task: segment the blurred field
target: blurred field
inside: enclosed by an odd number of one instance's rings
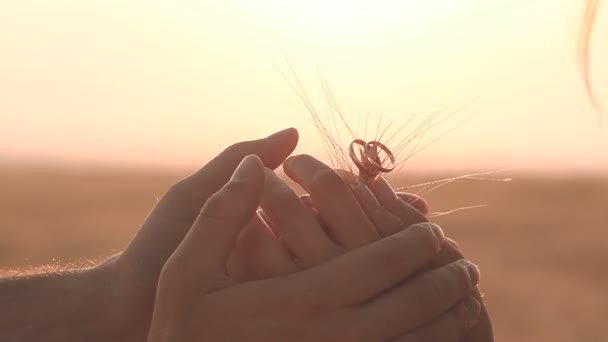
[[[428,196],[432,210],[447,210],[461,206],[485,203],[487,207],[457,213],[437,219],[449,235],[457,240],[469,258],[478,263],[482,271],[482,287],[492,314],[498,341],[608,341],[605,323],[608,312],[608,177],[576,176],[537,176],[515,176],[512,182],[458,182],[435,191]],[[182,175],[151,171],[106,169],[100,170],[5,166],[0,171],[0,268],[10,268],[102,258],[121,250],[141,223],[164,189]],[[439,177],[406,176],[400,180],[409,184]]]

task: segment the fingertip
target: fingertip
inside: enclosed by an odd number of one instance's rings
[[[299,137],[299,133],[294,127],[290,127],[276,132],[266,137],[265,139],[271,141],[281,141],[285,139],[292,139],[290,140],[296,139],[296,141]]]
[[[429,205],[425,199],[415,194],[400,192],[396,192],[398,198],[399,198],[409,205],[413,207],[420,212],[425,216],[429,214]]]
[[[429,211],[428,203],[422,197],[415,194],[400,192],[396,192],[389,182],[384,177],[380,177],[369,186],[370,188],[380,203],[385,204],[400,200],[404,201],[404,202],[417,210],[424,215],[428,215]]]
[[[292,192],[291,188],[272,170],[266,168],[264,169],[265,175],[265,182],[264,186],[265,188],[263,196],[264,199],[263,202],[268,199],[277,197],[277,195],[282,195]],[[283,196],[279,196],[279,198],[283,198]]]
[[[479,267],[475,264],[465,259],[460,260],[456,262],[459,263],[466,269],[470,281],[471,287],[474,287],[478,285],[480,280],[480,272]]]
[[[297,163],[304,159],[305,159],[309,156],[305,154],[301,154],[297,155],[292,155],[290,156],[284,161],[283,166],[283,170],[284,170],[286,174],[291,171],[294,165],[294,163]]]
[[[438,253],[441,249],[444,244],[445,238],[443,231],[439,225],[433,223],[426,222],[415,224],[404,230],[400,234],[407,234],[408,231],[419,230],[423,234],[432,238],[428,239],[431,240],[434,248],[434,251]]]
[[[306,154],[301,154],[297,155],[293,155],[286,159],[283,164],[283,170],[288,177],[297,183],[301,184],[303,176],[304,177],[311,175],[314,171],[318,169],[320,165],[327,166],[318,160],[310,155]]]
[[[287,156],[293,152],[299,140],[299,133],[295,128],[291,127],[272,134],[261,140],[266,144],[272,145],[270,149],[263,149],[264,156],[262,156],[266,166],[271,169],[275,169],[277,167],[284,161]]]
[[[242,182],[259,181],[264,175],[264,168],[263,164],[261,160],[256,154],[251,154],[244,157],[239,164],[235,170],[229,182]]]

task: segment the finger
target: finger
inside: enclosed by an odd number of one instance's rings
[[[265,170],[266,180],[261,206],[271,223],[274,231],[281,237],[300,265],[305,268],[312,267],[332,258],[341,252],[341,248],[329,238],[319,223],[289,186],[284,183],[272,170]]]
[[[316,208],[311,196],[308,194],[302,194],[304,195],[300,195],[300,200],[305,207],[306,207],[310,214],[318,220],[320,219],[318,210]]]
[[[416,194],[401,192],[396,192],[397,196],[406,203],[416,209],[425,216],[429,214],[429,206],[425,199],[420,196]]]
[[[274,168],[281,164],[286,157],[293,151],[298,139],[298,135],[296,129],[287,129],[274,134],[266,138],[258,140],[238,143],[228,148],[193,175],[179,182],[170,189],[157,204],[119,259],[129,273],[137,272],[138,277],[144,279],[157,279],[160,270],[168,258],[182,240],[196,218],[207,199],[216,192],[227,182],[235,168],[244,157],[250,154],[257,154],[268,168]]]
[[[261,217],[258,210],[258,214],[254,216],[244,228],[238,238],[236,247],[230,257],[228,264],[228,272],[232,279],[243,281],[269,278],[291,273],[297,271],[298,268],[283,243],[274,235]]]
[[[398,233],[337,257],[324,264],[305,272],[294,274],[292,278],[296,291],[301,290],[307,293],[317,293],[327,305],[341,306],[361,303],[394,286],[415,272],[432,259],[439,251],[444,239],[443,233],[437,225],[431,224],[423,224],[413,226]]]
[[[289,177],[300,185],[310,194],[323,221],[331,231],[333,237],[337,243],[348,249],[353,249],[367,244],[378,239],[379,236],[374,227],[361,208],[349,187],[337,173],[328,166],[308,155],[299,155],[288,159],[284,164],[284,170]]]
[[[300,200],[304,206],[305,206],[309,213],[321,226],[325,232],[328,236],[332,236],[331,231],[327,226],[327,225],[323,220],[319,213],[319,212],[314,203],[311,196],[308,194],[302,194],[304,195],[300,195]]]
[[[477,324],[466,334],[465,341],[479,341],[490,342],[494,340],[493,335],[493,330],[489,314],[479,289],[477,287],[472,294],[475,299],[481,304],[481,313]],[[444,247],[441,251],[430,263],[431,267],[439,267],[464,258],[463,254],[459,250],[456,243],[452,240],[447,239]]]
[[[427,220],[421,213],[395,195],[391,186],[386,180],[381,177],[371,185],[371,189],[377,197],[379,202],[391,212],[401,219],[405,224],[412,223],[423,222]],[[472,293],[476,299],[481,303],[482,308],[480,316],[479,323],[473,327],[467,335],[466,341],[493,341],[493,330],[487,309],[478,288]],[[455,245],[447,242],[439,254],[432,260],[431,265],[432,268],[440,267],[460,259],[464,258],[463,254],[459,251]]]
[[[479,271],[475,265],[465,260],[455,262],[433,270],[410,279],[401,285],[358,307],[361,322],[369,322],[369,328],[372,332],[383,333],[386,339],[401,335],[434,319],[470,294],[479,281]],[[404,306],[408,310],[403,310]]]
[[[450,238],[446,237],[446,244],[452,245],[451,246],[452,248],[458,251],[460,250],[460,248],[457,242],[454,240]]]
[[[398,217],[402,222],[405,227],[418,223],[427,221],[427,218],[418,210],[399,197],[394,191],[391,185],[383,177],[379,177],[376,181],[370,184],[370,188],[376,197],[379,203],[389,211]]]
[[[475,298],[468,296],[465,300],[459,303],[447,312],[431,322],[415,330],[393,340],[396,342],[456,342],[460,341],[464,334],[472,328],[479,318],[481,308],[480,304]]]
[[[353,192],[364,211],[373,224],[379,234],[383,237],[391,235],[406,228],[406,227],[398,217],[389,211],[379,203],[374,195],[368,187],[362,183],[353,186]]]
[[[478,321],[466,334],[463,341],[473,341],[494,342],[494,335],[492,326],[488,311],[483,300],[481,295],[478,289],[473,293],[473,297],[481,304],[481,312]]]
[[[173,272],[173,277],[183,291],[208,288],[216,282],[226,280],[226,263],[240,230],[254,217],[262,195],[264,183],[264,168],[259,158],[254,155],[249,155],[240,163],[229,182],[210,198],[205,204],[191,229],[168,262]]]

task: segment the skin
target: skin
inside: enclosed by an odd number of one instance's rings
[[[0,278],[0,341],[145,341],[148,334],[156,290],[161,269],[189,230],[207,199],[225,184],[241,160],[250,153],[258,155],[266,167],[273,169],[280,165],[295,148],[298,139],[297,130],[288,129],[259,140],[238,143],[229,147],[197,172],[173,185],[158,202],[125,250],[97,267],[69,272],[51,272],[36,276]]]
[[[424,214],[428,212],[428,207],[422,199],[410,194],[396,194],[388,182],[381,177],[368,187],[360,184],[351,188],[344,180],[348,178],[343,170],[335,171],[309,155],[290,157],[284,164],[284,172],[310,194],[301,199],[308,209],[303,209],[293,191],[272,172],[266,171],[266,188],[262,200],[263,215],[270,224],[266,225],[263,221],[256,219],[254,224],[248,224],[242,234],[237,250],[244,265],[240,265],[235,255],[229,264],[228,272],[243,279],[262,279],[286,274],[318,265],[345,252],[376,241],[381,238],[393,235],[414,224],[428,222]],[[464,336],[463,341],[494,341],[490,319],[478,289],[473,295],[482,306],[479,322]],[[464,258],[454,241],[447,239],[441,252],[430,261],[426,268],[436,268]],[[280,236],[280,241],[274,236]]]
[[[18,341],[99,341],[120,340],[120,333],[113,328],[110,318],[111,312],[106,304],[107,297],[107,280],[106,273],[99,268],[74,271],[0,279],[0,340],[9,342]]]
[[[4,341],[41,340],[47,341],[144,340],[147,333],[158,273],[168,257],[182,239],[196,215],[195,210],[203,205],[210,194],[219,189],[238,161],[250,152],[260,155],[267,166],[276,167],[291,152],[298,138],[293,131],[269,139],[239,144],[226,151],[198,173],[174,186],[162,199],[146,221],[126,252],[97,267],[75,271],[47,273],[42,275],[0,278],[0,339]],[[246,276],[261,277],[294,272],[298,269],[290,262],[281,262],[287,259],[283,249],[275,248],[273,253],[263,255],[250,265],[242,265],[241,257],[251,254],[249,246],[257,246],[261,241],[275,247],[273,240],[262,238],[266,235],[248,226],[237,243],[245,250],[233,254],[234,264],[241,265],[239,271]],[[421,213],[425,213],[423,202],[403,195],[394,196],[383,192],[383,182],[370,186],[377,198],[376,202],[365,194],[358,193],[358,200],[376,226],[392,227],[395,221],[377,213],[389,211],[404,222],[411,221],[404,215],[412,210],[402,204],[410,204]],[[582,47],[581,52],[585,83],[591,95],[591,88],[588,75],[588,43],[599,1],[588,0],[586,20],[581,36]],[[490,323],[484,306],[479,322],[464,340],[469,341],[492,340]],[[448,248],[444,248],[434,262],[435,266],[462,257],[455,243],[447,239]],[[426,341],[442,340],[432,328],[411,334],[400,341],[416,341],[419,337]],[[310,197],[303,199],[313,214],[319,214]],[[450,311],[436,318],[436,322],[450,321]],[[477,291],[475,295],[479,303],[483,303]],[[425,221],[414,215],[414,221]]]
[[[160,278],[149,341],[283,341],[422,341],[427,340],[458,341],[464,332],[472,326],[480,312],[480,304],[470,296],[480,278],[478,268],[468,261],[460,260],[413,277],[415,273],[441,251],[445,239],[439,226],[428,223],[414,225],[389,237],[366,244],[302,271],[285,276],[261,280],[238,282],[226,274],[226,264],[239,234],[252,218],[268,189],[266,185],[274,173],[265,171],[257,156],[249,156],[243,160],[230,182],[208,200],[186,237],[165,265]],[[282,219],[275,213],[267,212],[274,222],[300,224],[308,213],[295,194],[285,190],[270,194],[272,200],[283,201]],[[314,230],[316,222],[311,216],[307,228],[313,238],[304,237],[303,245],[324,234]],[[319,255],[337,246],[327,239]],[[353,246],[360,240],[347,239]]]
[[[225,185],[238,164],[247,155],[256,154],[267,168],[271,169],[281,164],[297,144],[297,131],[286,130],[264,139],[233,145],[196,173],[172,186],[155,207],[125,251],[99,266],[83,270],[53,273],[36,276],[0,279],[0,341],[38,340],[43,341],[94,341],[98,340],[129,341],[144,341],[148,336],[153,307],[155,320],[159,312],[171,312],[177,316],[167,315],[153,331],[162,335],[150,334],[151,339],[161,338],[175,320],[170,317],[192,317],[194,307],[185,305],[174,296],[180,276],[164,270],[180,269],[167,261],[170,256],[175,255],[208,199]],[[370,277],[371,272],[382,268],[373,266],[369,272],[352,266],[365,260],[374,261],[373,255],[381,255],[383,261],[397,259],[405,247],[400,247],[398,252],[390,252],[392,244],[382,239],[345,254],[346,248],[328,258],[317,260],[318,265],[305,269],[301,265],[289,271],[291,279],[302,279],[307,281],[277,282],[279,278],[269,279],[273,284],[250,280],[246,282],[229,279],[217,294],[209,297],[210,292],[199,292],[200,297],[205,297],[204,303],[219,303],[228,289],[240,295],[226,295],[226,308],[236,308],[229,302],[231,298],[239,298],[246,303],[247,299],[264,298],[264,293],[276,294],[263,306],[283,318],[288,311],[296,309],[291,305],[280,305],[285,298],[307,298],[294,295],[301,286],[315,283],[310,279],[323,279],[323,285],[327,285],[327,274],[345,274],[350,281],[345,285],[373,283],[376,278],[394,282],[380,287],[394,288],[395,294],[406,292],[397,290],[396,275],[406,277],[415,271],[415,264],[405,262],[393,278],[384,276]],[[453,264],[436,276],[419,279],[450,278],[463,280],[445,291],[432,291],[437,298],[440,293],[453,294],[434,301],[429,298],[429,303],[440,303],[435,306],[429,305],[428,313],[422,316],[410,315],[399,324],[399,338],[405,341],[431,336],[438,331],[434,324],[441,324],[463,333],[462,327],[475,320],[475,308],[479,301],[471,301],[466,289],[474,284],[476,277],[465,277],[466,264]],[[336,301],[324,318],[341,317],[344,323],[350,311],[365,312],[358,301]],[[300,330],[309,331],[308,320],[299,320],[319,311],[314,304],[312,309],[303,305],[298,317]],[[405,309],[395,301],[390,301],[383,312],[390,312],[389,317],[402,317]],[[369,336],[369,330],[381,334],[376,326],[353,332],[351,336]],[[157,290],[161,268],[164,274],[176,275],[178,282],[174,282],[167,276],[162,276]],[[185,279],[196,283],[202,279],[196,271],[186,274],[198,276]],[[202,320],[209,305],[197,305]],[[226,324],[237,316],[232,312],[230,317],[224,316]],[[209,319],[211,326],[221,326],[220,322]],[[419,310],[414,304],[407,312]],[[362,253],[353,257],[345,258],[351,253]],[[412,251],[426,255],[412,246]],[[210,277],[206,283],[213,283],[220,288]],[[307,296],[311,291],[299,289]],[[430,244],[415,244],[417,245],[434,247]],[[420,286],[421,290],[434,287]],[[236,230],[248,231],[241,226]],[[318,302],[327,303],[326,297]],[[457,296],[453,289],[461,290]],[[381,242],[380,247],[371,248]],[[317,322],[319,327],[326,323]],[[347,327],[339,330],[348,332]],[[155,302],[155,294],[160,300]],[[245,225],[252,221],[251,216]]]

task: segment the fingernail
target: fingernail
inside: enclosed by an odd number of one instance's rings
[[[412,230],[410,229],[415,229],[420,230],[419,233],[424,233],[425,235],[431,232],[435,238],[436,243],[434,244],[434,248],[436,252],[440,252],[444,245],[445,238],[442,229],[437,225],[433,223],[427,222],[423,222],[414,224],[403,230],[398,234],[407,234]],[[425,230],[428,232],[424,232]]]
[[[472,296],[468,296],[464,301],[464,305],[465,309],[462,317],[465,325],[466,329],[469,329],[476,324],[479,318],[481,311],[481,304]]]
[[[301,202],[308,208],[310,209],[315,208],[314,202],[309,194],[303,194],[305,195],[301,195],[300,198]]]
[[[433,233],[441,244],[443,244],[443,242],[445,239],[445,237],[441,227],[439,225],[432,223],[429,222],[425,223],[428,227]]]
[[[418,223],[411,226],[417,226],[430,230],[434,235],[439,243],[440,246],[443,245],[443,241],[445,240],[444,234],[440,226],[434,223],[428,222],[420,222],[422,223]],[[407,230],[406,228],[404,231]]]
[[[465,266],[468,272],[471,282],[472,286],[476,286],[479,282],[480,278],[480,271],[477,265],[467,260],[462,259],[458,261],[464,266]]]
[[[247,156],[240,162],[232,176],[230,181],[244,181],[250,178],[252,171],[257,167],[261,166],[262,162],[257,155],[252,154]]]
[[[296,134],[297,134],[297,130],[295,128],[291,127],[290,128],[284,129],[280,131],[274,133],[265,138],[268,140],[280,140],[287,136],[295,133]]]

